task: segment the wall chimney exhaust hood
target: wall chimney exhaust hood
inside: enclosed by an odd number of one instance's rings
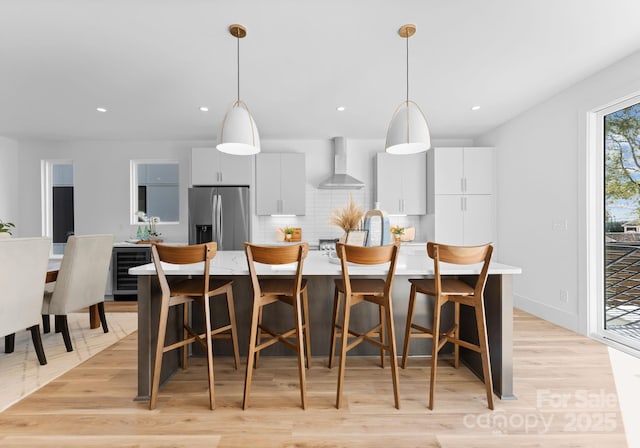
[[[345,137],[333,137],[334,159],[334,173],[329,177],[319,184],[318,189],[360,189],[364,187],[364,183],[347,174],[346,170],[347,166],[347,145]]]

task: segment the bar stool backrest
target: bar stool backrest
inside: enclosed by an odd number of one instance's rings
[[[207,291],[208,287],[210,267],[210,262],[215,256],[217,252],[217,242],[210,242],[202,244],[186,246],[180,246],[153,244],[152,249],[153,259],[162,292],[168,296],[171,295],[170,288],[163,268],[161,262],[180,265],[204,262],[203,285],[203,292]]]
[[[479,263],[484,263],[475,285],[474,292],[474,297],[482,297],[487,277],[489,265],[493,250],[493,246],[489,244],[477,246],[460,246],[448,245],[432,242],[427,242],[427,255],[434,260],[434,271],[435,275],[436,291],[441,292],[440,268],[439,263],[441,262],[453,264],[464,265]]]
[[[390,263],[385,283],[385,292],[390,294],[397,261],[397,256],[399,249],[399,245],[395,244],[382,246],[372,246],[368,247],[348,245],[340,243],[336,243],[336,252],[341,261],[343,279],[345,283],[345,288],[349,288],[350,283],[349,280],[348,263],[367,265],[372,265]]]
[[[294,293],[299,293],[301,288],[302,278],[303,263],[308,253],[308,243],[304,243],[282,246],[270,246],[256,245],[245,242],[245,251],[253,287],[254,291],[260,291],[257,272],[254,263],[273,265],[280,265],[284,264],[297,263],[295,282],[295,289]]]

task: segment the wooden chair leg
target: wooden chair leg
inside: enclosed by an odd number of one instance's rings
[[[385,305],[387,332],[388,348],[390,357],[392,380],[393,384],[395,405],[396,409],[400,409],[399,383],[398,364],[395,337],[395,332],[391,299],[389,296]]]
[[[261,305],[258,312],[258,323],[257,330],[256,345],[260,345],[262,341],[262,331],[260,327],[261,324],[262,326],[263,318],[263,308]],[[255,354],[255,366],[256,370],[259,367],[260,351],[256,351]]]
[[[256,360],[256,346],[258,325],[261,308],[258,298],[254,298],[254,304],[253,308],[249,342],[249,346],[247,358],[247,363],[245,379],[245,383],[243,401],[243,409],[247,409],[249,400],[252,376],[254,364]]]
[[[73,351],[68,324],[67,315],[56,315],[56,326],[59,326],[59,330],[62,334],[64,342],[67,352]]]
[[[157,340],[155,358],[150,396],[149,410],[153,410],[156,406],[159,389],[160,376],[165,343],[166,327],[168,315],[168,300],[163,298],[161,305],[160,315],[158,327],[158,336]]]
[[[107,323],[106,318],[104,306],[104,302],[99,302],[97,305],[99,316],[103,330],[104,334],[109,332]]]
[[[43,314],[42,316],[43,328],[43,333],[47,334],[50,333],[51,330],[50,325],[50,316],[46,314]]]
[[[187,339],[190,336],[186,328],[189,324],[189,320],[191,303],[187,302],[182,305],[183,336],[183,340]],[[189,344],[185,344],[181,349],[182,355],[182,369],[186,370],[188,367],[188,360]]]
[[[310,369],[311,367],[311,347],[310,324],[310,316],[308,302],[308,295],[306,287],[302,292],[303,316],[304,333],[305,347],[306,363],[306,367]]]
[[[5,338],[5,353],[13,353],[15,348],[15,333],[11,333],[13,334],[6,335]]]
[[[384,311],[383,306],[378,306],[379,321],[380,323],[379,338],[381,346],[380,348],[381,368],[385,368],[385,356],[386,336],[385,310]]]
[[[336,408],[340,409],[342,402],[342,396],[346,362],[347,355],[348,335],[351,305],[351,296],[345,295],[343,316],[342,323],[341,348],[337,390],[336,404]]]
[[[416,287],[412,283],[411,287],[409,301],[408,311],[406,320],[405,333],[404,339],[402,361],[401,366],[403,369],[407,367],[406,366],[409,350],[411,335],[411,326],[413,322],[414,311],[416,295]]]
[[[305,353],[303,331],[302,309],[301,296],[294,297],[294,308],[296,327],[296,339],[298,363],[299,377],[302,409],[306,409],[306,387],[305,364]]]
[[[340,308],[340,294],[337,288],[335,288],[334,293],[334,297],[332,317],[331,342],[330,340],[330,350],[328,366],[330,370],[333,366],[335,354],[335,347],[338,329],[337,330],[338,322],[338,315]]]
[[[475,312],[477,324],[480,351],[483,370],[483,375],[486,391],[488,405],[488,409],[494,410],[492,377],[490,363],[485,320],[485,315],[483,303],[481,302],[482,298],[478,299],[480,303],[475,306]]]
[[[454,304],[454,326],[455,324],[454,336],[456,341],[460,341],[460,303],[456,302]],[[454,345],[454,366],[456,369],[459,368],[459,344],[456,342]]]
[[[236,322],[233,293],[231,285],[230,284],[226,292],[228,314],[231,327],[231,336],[233,348],[234,356],[234,364],[236,371],[240,364],[239,351]]]
[[[434,297],[434,311],[432,331],[432,349],[431,372],[430,382],[429,403],[429,409],[433,410],[434,397],[435,391],[436,376],[439,347],[440,331],[440,316],[442,303],[440,297]]]
[[[213,353],[212,347],[213,339],[212,341],[211,330],[210,297],[206,294],[203,301],[205,320],[205,342],[207,354],[207,367],[209,391],[210,409],[215,410],[214,376]]]
[[[40,331],[40,325],[35,325],[29,328],[31,333],[32,339],[34,346],[40,365],[46,365],[47,362],[42,342]]]

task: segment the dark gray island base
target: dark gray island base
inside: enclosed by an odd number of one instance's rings
[[[500,399],[515,399],[513,392],[513,359],[512,355],[513,331],[512,274],[520,273],[519,268],[496,264],[490,269],[485,292],[487,327],[494,391]],[[138,400],[149,399],[152,370],[154,362],[159,314],[160,289],[151,264],[131,269],[131,273],[138,276]],[[305,273],[308,283],[312,352],[312,356],[328,357],[329,350],[333,293],[333,279],[340,276],[335,266],[318,269],[318,263],[327,260],[319,253],[310,252],[310,257],[315,257],[311,263],[310,275]],[[408,279],[429,275],[428,265],[399,269],[393,284],[393,307],[398,353],[402,353],[402,348],[410,287]],[[251,288],[248,276],[236,267],[230,275],[218,275],[233,280],[234,298],[241,355],[247,353],[252,304]],[[422,296],[416,302],[415,321],[430,327],[432,322],[432,299]],[[461,310],[461,335],[471,341],[477,341],[475,330],[475,316],[463,306]],[[369,311],[361,304],[352,316],[352,327],[364,327],[378,318],[374,307]],[[179,367],[179,351],[172,351],[164,355],[161,383],[167,380]],[[461,359],[477,376],[482,377],[481,361],[478,353],[461,348]],[[409,354],[413,356],[431,355],[431,339],[414,339],[411,343]],[[291,312],[279,313],[277,308],[274,313],[264,314],[265,322],[276,326],[290,326]],[[225,300],[214,299],[212,309],[212,325],[219,325],[223,323],[218,316],[227,316]],[[214,345],[214,356],[231,356],[232,350],[229,341],[215,340]],[[176,311],[171,316],[166,338],[176,338],[181,317]],[[281,344],[277,344],[264,351],[264,355],[291,356],[295,353]],[[352,351],[350,355],[372,356],[379,355],[379,350],[363,344]],[[472,269],[464,273],[458,270],[450,273],[472,284],[475,280]],[[417,358],[409,361],[409,365],[427,365],[430,360]],[[197,274],[197,270],[176,272],[176,278],[183,275]],[[446,319],[452,320],[452,312],[443,317],[443,327],[447,325]],[[237,263],[244,256],[242,252],[234,252]],[[315,364],[313,368],[327,368],[324,362]],[[287,275],[286,271],[270,272],[274,275]],[[244,375],[244,368],[239,368],[238,375]],[[197,319],[198,310],[194,310],[193,316]]]

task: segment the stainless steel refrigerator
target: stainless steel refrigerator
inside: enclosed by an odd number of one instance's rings
[[[189,215],[189,244],[198,244],[211,241],[217,242],[219,250],[244,250],[243,243],[250,240],[249,190],[248,186],[226,187],[191,187],[188,193]]]

